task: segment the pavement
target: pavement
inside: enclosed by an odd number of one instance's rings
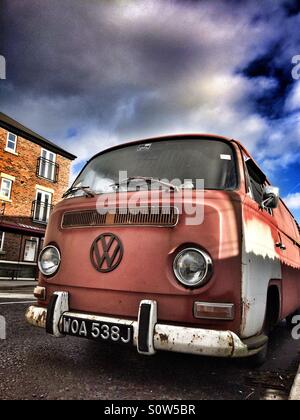
[[[34,300],[32,295],[25,294],[18,289],[10,293],[2,293],[0,297],[0,315],[5,317],[7,326],[7,340],[0,340],[0,399],[43,400],[81,399],[86,400],[108,399],[141,400],[145,399],[190,400],[288,400],[299,364],[300,341],[294,341],[284,322],[279,325],[271,336],[269,358],[265,365],[257,369],[251,368],[247,360],[236,360],[209,358],[196,356],[161,352],[152,357],[146,357],[138,354],[135,348],[103,343],[97,343],[71,337],[56,339],[45,334],[45,331],[27,325],[24,319],[25,310]]]
[[[289,400],[300,400],[300,367],[299,365],[299,369],[297,374],[295,378],[294,384],[291,391]]]
[[[0,292],[5,291],[11,291],[15,290],[24,289],[32,291],[37,284],[37,282],[35,281],[20,281],[22,280],[14,281],[4,281],[0,280]]]

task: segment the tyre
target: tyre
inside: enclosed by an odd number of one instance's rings
[[[268,291],[267,301],[266,306],[266,311],[264,323],[263,327],[262,332],[265,336],[269,337],[271,333],[278,323],[280,310],[280,296],[279,291],[277,287],[271,286]],[[263,365],[267,360],[269,346],[267,342],[264,347],[260,351],[260,352],[249,358],[250,364],[253,367],[259,367]]]
[[[256,368],[260,367],[266,363],[268,356],[268,344],[266,344],[260,352],[249,358],[250,364],[252,367]]]

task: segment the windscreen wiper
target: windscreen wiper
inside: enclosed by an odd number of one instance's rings
[[[65,198],[72,194],[77,192],[79,191],[83,191],[86,195],[88,197],[94,197],[96,193],[95,192],[91,190],[89,186],[79,186],[77,187],[72,187],[70,188],[64,193],[62,198]]]
[[[140,181],[145,181],[148,185],[152,183],[158,183],[164,186],[169,188],[174,191],[178,192],[180,191],[179,187],[171,183],[165,182],[155,178],[151,177],[135,176],[133,176],[126,179],[125,179],[118,183],[112,184],[111,187],[113,187],[118,190],[123,184],[127,184],[128,185],[130,181],[137,181],[142,180]]]

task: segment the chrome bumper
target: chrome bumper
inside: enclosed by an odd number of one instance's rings
[[[62,316],[69,316],[101,323],[108,323],[126,325],[131,325],[134,330],[134,337],[133,341],[139,353],[151,355],[158,351],[167,351],[207,356],[233,358],[249,356],[258,352],[260,349],[253,350],[249,351],[248,347],[235,333],[228,331],[218,331],[205,329],[177,326],[157,323],[156,302],[152,301],[142,301],[140,307],[139,316],[136,321],[72,312],[69,311],[68,304],[68,293],[57,292],[54,304],[50,304],[48,309],[42,307],[30,306],[26,313],[26,318],[29,324],[37,327],[44,328],[49,332],[49,322],[50,324],[50,333],[57,337],[62,337],[60,325],[62,321]],[[141,315],[143,310],[148,304],[148,317],[145,325],[140,325],[146,321],[144,316]],[[141,336],[143,336],[144,346],[141,346]],[[145,328],[147,328],[147,332],[145,336]]]

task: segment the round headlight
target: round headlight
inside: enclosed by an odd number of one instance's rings
[[[191,288],[200,287],[206,284],[209,280],[211,276],[213,267],[213,263],[211,257],[205,252],[199,250],[195,248],[187,248],[182,251],[176,256],[173,267],[175,275],[179,282],[186,286]]]
[[[39,257],[38,266],[43,275],[48,276],[53,276],[57,271],[60,265],[61,260],[61,256],[59,250],[54,246],[46,246],[42,251]]]

